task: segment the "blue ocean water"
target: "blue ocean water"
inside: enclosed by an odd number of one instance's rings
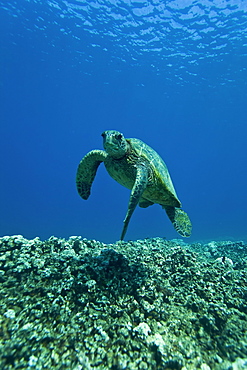
[[[246,172],[247,152],[247,0],[154,0],[44,1],[30,0],[8,1],[0,1],[0,190],[0,235],[21,234],[28,238],[38,236],[43,239],[53,235],[61,237],[77,235],[106,242],[119,240],[130,192],[110,178],[102,164],[98,171],[90,198],[85,202],[78,196],[75,185],[75,175],[79,161],[89,150],[102,148],[101,132],[108,129],[120,130],[127,137],[137,137],[153,147],[166,162],[179,197],[193,224],[193,235],[188,241],[247,238],[247,176]],[[153,237],[179,238],[161,207],[155,205],[146,209],[137,208],[131,220],[126,239]]]

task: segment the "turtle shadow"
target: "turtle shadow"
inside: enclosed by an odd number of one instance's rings
[[[144,283],[148,275],[148,271],[143,265],[135,263],[131,263],[124,255],[110,248],[107,248],[102,250],[98,256],[91,256],[84,267],[84,273],[85,271],[83,282],[84,287],[87,291],[95,294],[104,295],[108,297],[114,297],[116,298],[127,295],[137,298],[138,294],[137,292]]]

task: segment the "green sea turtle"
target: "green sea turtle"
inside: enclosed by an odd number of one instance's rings
[[[104,162],[106,169],[111,177],[126,188],[131,189],[131,193],[127,211],[121,236],[121,241],[124,237],[131,217],[137,205],[141,207],[145,208],[156,203],[161,205],[166,212],[174,227],[179,234],[184,237],[190,237],[192,226],[188,215],[180,208],[181,204],[176,194],[172,181],[165,163],[157,153],[150,147],[139,139],[133,138],[126,139],[121,132],[113,130],[109,130],[102,133],[104,150],[92,150],[83,157],[78,167],[76,179],[77,190],[80,196],[84,199],[88,199],[97,170],[101,162]]]

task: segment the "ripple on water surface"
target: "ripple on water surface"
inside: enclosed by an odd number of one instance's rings
[[[83,0],[81,1],[49,1],[45,2],[33,1],[26,1],[21,5],[17,3],[3,2],[1,8],[8,12],[13,18],[19,18],[26,29],[32,32],[41,32],[49,44],[56,47],[62,43],[67,46],[63,48],[71,52],[75,60],[85,60],[85,54],[88,62],[92,62],[104,53],[108,61],[118,60],[133,65],[148,65],[158,73],[169,68],[179,77],[184,74],[194,76],[201,75],[200,67],[203,62],[216,63],[221,63],[224,58],[229,66],[232,79],[235,67],[236,71],[245,70],[245,64],[247,45],[246,39],[247,31],[247,1],[235,0],[205,1],[181,0],[167,1],[155,0],[151,1],[131,0],[108,0],[94,1]]]

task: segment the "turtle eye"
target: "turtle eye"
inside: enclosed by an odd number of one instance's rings
[[[104,132],[100,135],[104,138],[106,137],[106,136],[105,132]]]
[[[115,136],[117,140],[121,140],[122,138],[122,134],[118,134]]]

